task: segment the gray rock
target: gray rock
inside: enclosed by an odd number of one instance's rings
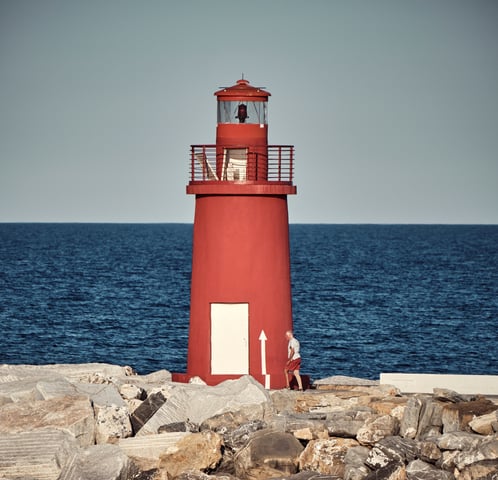
[[[115,445],[96,445],[77,452],[65,465],[61,473],[57,480],[126,480],[137,472],[127,456],[123,453],[119,447]]]
[[[461,480],[496,480],[498,477],[498,462],[495,460],[485,460],[474,463],[463,468],[460,472],[458,479]]]
[[[175,449],[170,449],[160,456],[159,465],[159,471],[163,474],[163,478],[175,477],[180,474],[192,470],[199,470],[203,471],[212,470],[218,465],[222,458],[221,448],[222,446],[222,438],[218,434],[208,431],[197,433],[192,433],[187,435],[178,442]]]
[[[420,416],[420,412],[422,407],[422,398],[418,396],[412,396],[408,401],[405,407],[404,413],[400,423],[400,432],[399,432],[402,437],[414,439],[416,436],[418,429],[418,425]]]
[[[128,367],[124,367],[102,363],[90,363],[86,364],[62,364],[40,365],[0,365],[0,384],[6,380],[11,381],[30,378],[39,380],[43,378],[47,378],[62,377],[71,382],[83,381],[87,382],[93,378],[100,378],[108,380],[117,377],[124,377],[130,375],[133,371]]]
[[[464,432],[450,432],[442,435],[436,439],[436,443],[439,448],[443,450],[472,450],[476,448],[483,441],[483,437],[481,435]]]
[[[237,453],[234,459],[234,464],[236,476],[243,479],[277,477],[282,475],[290,475],[297,472],[299,456],[303,450],[303,446],[293,435],[288,433],[276,432],[269,430],[261,430],[252,434],[246,446]]]
[[[173,432],[190,432],[194,433],[199,431],[199,426],[193,423],[188,421],[178,422],[161,426],[158,430],[158,433]]]
[[[368,447],[360,446],[356,446],[348,449],[344,458],[345,469],[344,474],[344,480],[362,480],[372,471],[367,467],[366,462],[370,451]]]
[[[346,469],[345,458],[346,454],[350,448],[358,446],[358,442],[352,439],[338,438],[330,438],[328,439],[312,440],[307,445],[299,458],[299,465],[301,470],[311,470],[316,471],[322,474],[335,475],[342,477],[345,475],[345,467]]]
[[[79,394],[89,397],[95,406],[104,407],[112,406],[121,407],[125,407],[126,403],[119,393],[119,392],[116,386],[109,384],[87,384],[78,382],[74,384]]]
[[[95,421],[96,435],[95,439],[97,444],[110,443],[114,443],[121,438],[126,438],[132,435],[132,428],[127,407],[123,406],[108,405],[103,407],[97,406],[95,408]]]
[[[325,438],[329,436],[328,433],[326,420],[326,416],[322,414],[317,415],[315,414],[290,414],[285,415],[284,430],[287,432],[291,433],[297,438],[301,440],[310,440],[320,438]]]
[[[399,430],[399,424],[398,420],[388,415],[382,415],[384,416],[373,417],[367,420],[358,432],[356,437],[359,443],[363,445],[373,445],[383,438],[397,434]]]
[[[454,475],[450,472],[439,469],[432,465],[421,460],[416,459],[409,462],[406,468],[407,480],[454,480]]]
[[[374,447],[385,453],[391,460],[400,461],[407,463],[417,458],[419,451],[419,447],[416,441],[411,439],[406,439],[396,436],[382,438]]]
[[[436,400],[445,401],[453,403],[457,403],[467,401],[469,400],[468,396],[464,396],[454,391],[449,389],[439,388],[433,388],[433,396]]]
[[[63,397],[46,400],[41,400],[30,402],[22,402],[6,404],[0,407],[0,433],[17,433],[46,428],[53,428],[63,430],[72,434],[80,446],[88,446],[95,443],[95,432],[94,411],[88,398],[82,397]]]
[[[244,409],[246,413],[251,412],[250,418],[263,418],[270,404],[268,392],[250,376],[244,376],[236,380],[227,380],[214,387],[194,385],[178,385],[166,402],[139,431],[137,435],[145,435],[151,433],[156,433],[161,426],[171,423],[187,421],[200,424],[210,417],[226,412]]]
[[[48,428],[29,432],[9,433],[0,435],[0,478],[15,479],[57,480],[63,467],[79,448],[76,441],[70,433]]]
[[[430,441],[426,440],[428,441],[423,441],[419,442],[419,458],[424,461],[431,463],[435,463],[441,459],[442,455],[441,451],[436,444],[436,441]]]
[[[37,388],[38,381],[40,380],[32,378],[26,379],[20,379],[16,377],[10,377],[9,381],[0,382],[0,405],[10,403],[22,402],[23,401],[29,402],[37,400],[43,400],[43,396]],[[60,378],[58,379],[62,380],[64,379]]]
[[[404,464],[395,462],[392,462],[380,468],[369,473],[365,478],[365,480],[406,480],[406,469]]]
[[[345,412],[343,413],[335,413],[327,415],[327,420],[326,424],[327,430],[330,436],[333,437],[356,438],[359,431],[363,426],[367,418],[371,418],[373,415],[369,413],[365,415],[365,412],[360,413],[356,412]]]
[[[248,416],[242,411],[235,412],[228,412],[214,416],[204,421],[200,426],[200,431],[211,430],[223,436],[225,446],[235,451],[238,450],[245,445],[250,438],[251,434],[268,426],[265,421],[258,419],[250,420]]]
[[[422,405],[416,438],[423,439],[441,434],[443,422],[442,417],[444,404],[431,398],[425,398]]]
[[[484,461],[490,461],[498,463],[498,438],[490,438],[492,439],[487,439],[478,444],[477,447],[471,450],[461,451],[456,457],[456,467],[460,470],[472,464]]]
[[[332,376],[326,378],[317,380],[312,383],[317,387],[328,386],[378,386],[380,381],[376,380],[372,380],[353,377],[343,376]]]
[[[173,448],[186,436],[191,434],[186,432],[172,432],[168,433],[155,434],[139,437],[132,437],[119,440],[117,444],[125,454],[133,460],[135,464],[139,465],[142,471],[158,468],[160,456],[168,451],[168,449]]]
[[[133,430],[136,434],[143,426],[157,411],[165,402],[166,400],[161,391],[148,396],[146,400],[135,409],[132,413],[130,417]]]

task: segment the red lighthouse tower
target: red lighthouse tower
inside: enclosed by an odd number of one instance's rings
[[[287,195],[297,193],[292,181],[293,174],[294,150],[291,145],[268,145],[267,101],[270,93],[261,88],[252,87],[247,80],[241,79],[233,86],[221,89],[214,94],[217,98],[217,129],[215,145],[191,145],[190,178],[186,193],[195,195],[195,214],[193,236],[190,325],[186,377],[198,376],[211,385],[249,373],[267,388],[282,388],[285,384],[283,369],[287,356],[285,332],[292,329],[292,313]]]

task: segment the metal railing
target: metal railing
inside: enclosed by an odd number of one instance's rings
[[[290,145],[268,145],[267,148],[261,147],[233,146],[217,149],[217,145],[191,145],[190,160],[190,182],[207,181],[233,181],[282,182],[292,184],[294,169],[294,147]],[[228,158],[226,152],[237,152],[236,158]]]

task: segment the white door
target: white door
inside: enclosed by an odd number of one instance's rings
[[[211,374],[249,374],[248,307],[248,303],[230,304],[213,303],[211,306]]]

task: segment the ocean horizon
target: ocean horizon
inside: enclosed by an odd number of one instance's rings
[[[498,225],[460,224],[332,224],[290,223],[290,234],[294,331],[301,343],[303,358],[302,373],[317,379],[339,374],[376,380],[382,372],[476,374],[498,374],[496,331],[498,314]],[[185,372],[189,317],[192,223],[0,222],[0,325],[4,336],[0,349],[0,363],[32,364],[104,362],[131,366],[142,374],[165,368],[173,372]]]

